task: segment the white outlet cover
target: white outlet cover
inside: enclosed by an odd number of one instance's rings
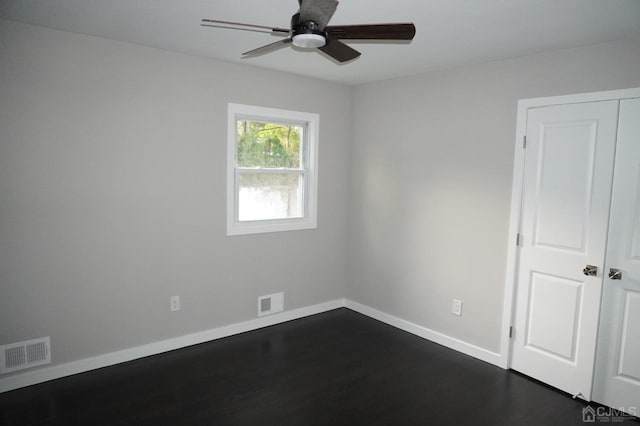
[[[452,301],[452,305],[451,310],[452,314],[460,316],[462,315],[462,306],[463,302],[460,300],[455,299]]]
[[[170,299],[170,311],[179,311],[180,309],[180,297],[178,296],[171,296]]]

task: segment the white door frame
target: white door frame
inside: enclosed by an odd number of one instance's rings
[[[523,144],[527,126],[527,113],[530,108],[566,104],[626,99],[640,97],[640,88],[627,89],[569,95],[550,97],[523,99],[518,102],[513,176],[507,251],[507,257],[505,279],[500,355],[499,366],[507,370],[511,365],[512,341],[510,337],[510,328],[515,320],[514,316],[518,258],[518,249],[516,241],[520,228],[525,155]]]

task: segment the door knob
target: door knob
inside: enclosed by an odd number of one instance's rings
[[[613,280],[621,280],[622,278],[622,270],[613,268],[610,268],[609,274],[609,278]]]
[[[583,274],[587,276],[596,276],[597,274],[598,267],[593,265],[586,265],[586,266],[583,270]]]

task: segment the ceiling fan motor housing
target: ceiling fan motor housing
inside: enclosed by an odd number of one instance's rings
[[[297,13],[292,16],[291,22],[292,34],[292,41],[295,46],[303,48],[316,48],[324,46],[326,43],[326,34],[324,31],[320,31],[317,23],[313,21],[300,22],[299,18],[300,14]]]

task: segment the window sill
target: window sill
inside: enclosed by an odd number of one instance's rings
[[[315,219],[309,218],[301,218],[299,219],[269,220],[256,221],[236,222],[235,221],[227,224],[227,236],[244,235],[288,231],[317,229],[317,223]]]

